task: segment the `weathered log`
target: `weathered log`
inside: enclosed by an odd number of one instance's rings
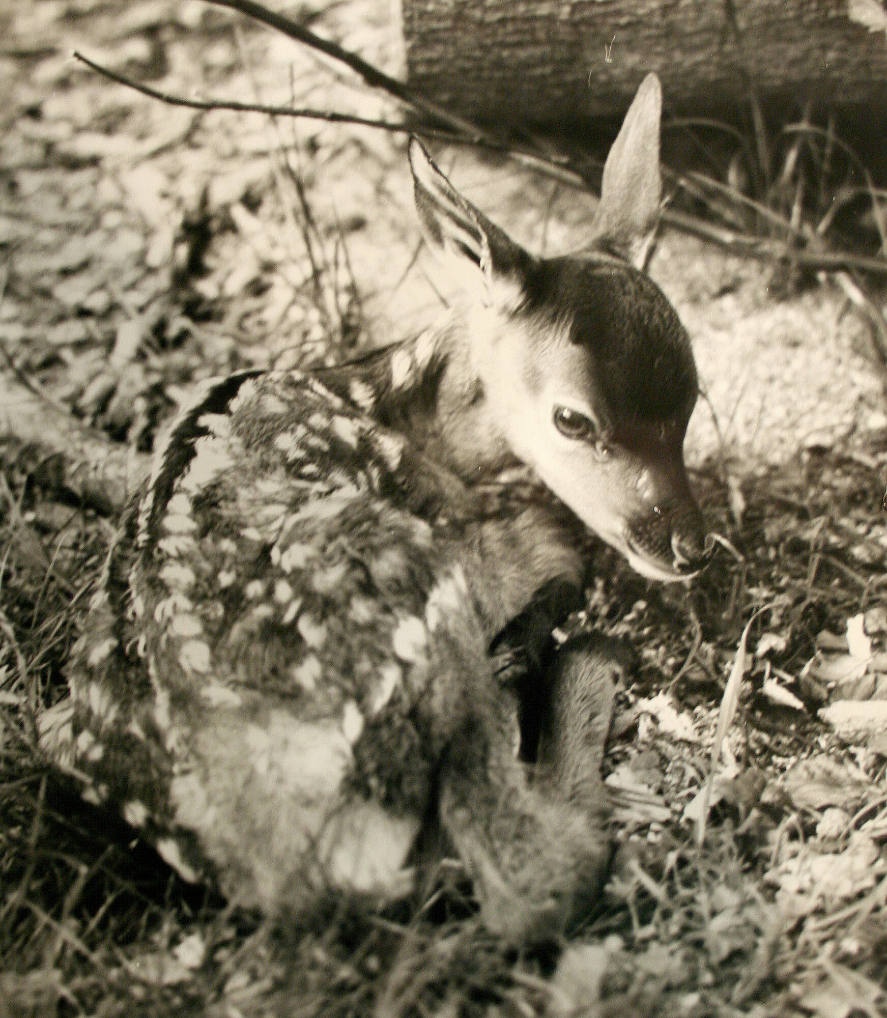
[[[570,122],[622,112],[647,71],[659,74],[671,113],[687,115],[716,112],[732,119],[747,106],[753,88],[767,109],[791,112],[810,100],[814,107],[874,114],[887,112],[887,13],[881,0],[400,0],[406,65],[409,83],[422,94],[461,113],[488,122],[513,124]]]
[[[119,511],[148,471],[148,457],[111,442],[99,432],[85,425],[66,410],[0,372],[0,440],[11,439],[33,452],[34,458],[31,466],[39,480],[57,489],[67,490],[102,512],[112,515]]]

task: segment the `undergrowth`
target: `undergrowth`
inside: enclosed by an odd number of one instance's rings
[[[854,941],[853,966],[887,988],[883,937],[872,933],[887,917],[886,901],[850,904],[796,925],[779,912],[763,879],[775,832],[789,820],[783,805],[757,801],[765,772],[778,773],[829,738],[812,714],[776,709],[759,694],[766,661],[755,661],[739,721],[745,758],[735,790],[717,805],[701,848],[681,810],[707,770],[702,747],[677,745],[665,735],[644,745],[645,767],[664,794],[665,811],[652,820],[642,812],[617,813],[615,864],[603,900],[559,948],[518,956],[483,932],[458,865],[448,860],[414,900],[380,913],[357,901],[332,898],[310,921],[281,917],[274,921],[232,911],[208,891],[183,884],[122,824],[84,804],[39,762],[33,748],[34,708],[57,697],[78,611],[107,533],[101,520],[81,520],[72,539],[64,514],[40,512],[49,494],[31,483],[26,471],[7,462],[2,585],[3,673],[0,757],[0,862],[4,892],[0,916],[0,1000],[11,1015],[419,1015],[557,1014],[558,1001],[592,991],[571,989],[571,964],[587,979],[594,963],[601,969],[599,1014],[806,1014],[792,989],[825,957],[810,946]],[[709,510],[741,558],[725,551],[689,592],[649,586],[600,550],[600,578],[589,593],[591,622],[636,647],[635,682],[625,695],[637,700],[669,686],[684,708],[714,713],[743,621],[763,602],[775,606],[767,628],[785,637],[771,666],[797,677],[823,629],[840,630],[848,615],[878,602],[886,581],[881,569],[849,551],[872,541],[871,510],[880,478],[850,454],[818,450],[790,470],[763,476],[747,484],[742,520],[727,519],[720,483],[705,473],[698,479]],[[636,723],[615,736],[607,767],[615,768],[638,753]],[[813,819],[795,816],[787,836],[802,836]]]

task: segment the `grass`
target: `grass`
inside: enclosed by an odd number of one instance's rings
[[[804,1002],[817,986],[827,997],[837,985],[881,1008],[887,986],[883,930],[887,928],[887,879],[835,903],[811,901],[811,912],[798,918],[783,912],[768,878],[780,842],[815,842],[819,811],[799,811],[777,795],[780,779],[796,761],[824,747],[838,761],[855,758],[870,782],[870,800],[843,837],[877,819],[880,841],[887,832],[883,758],[844,747],[808,714],[776,709],[759,693],[766,666],[798,676],[824,628],[839,631],[848,615],[878,604],[886,580],[878,564],[864,564],[850,550],[878,538],[870,523],[879,479],[853,456],[821,450],[789,476],[783,471],[749,485],[743,522],[737,527],[721,509],[718,523],[744,558],[724,555],[687,596],[670,588],[650,588],[602,551],[601,576],[590,598],[598,626],[630,640],[640,652],[634,685],[624,695],[622,718],[669,682],[682,710],[692,711],[700,739],[687,744],[654,719],[635,720],[613,741],[608,767],[630,766],[665,810],[652,813],[617,789],[616,854],[611,880],[597,909],[557,949],[517,955],[483,931],[456,863],[446,862],[417,899],[381,912],[335,897],[310,921],[235,913],[207,890],[182,884],[125,826],[82,803],[45,769],[33,752],[34,707],[59,695],[82,592],[95,569],[106,529],[95,519],[40,527],[38,507],[48,497],[21,466],[8,466],[2,579],[3,673],[0,757],[0,956],[6,959],[0,981],[0,1004],[12,1015],[284,1015],[288,1016],[553,1014],[798,1015],[826,1013]],[[752,661],[731,740],[741,763],[727,792],[715,804],[701,848],[682,809],[705,780],[719,697],[744,619],[762,602],[774,607],[752,627],[751,648],[765,631],[782,637],[780,653]],[[726,502],[715,480],[699,478],[714,517]]]

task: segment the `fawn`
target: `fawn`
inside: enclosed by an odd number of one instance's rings
[[[682,457],[683,436],[698,393],[695,366],[685,330],[666,298],[638,266],[656,221],[660,195],[658,148],[661,96],[656,77],[642,84],[608,158],[592,244],[583,255],[542,259],[531,256],[458,194],[415,139],[409,147],[416,203],[428,241],[464,279],[468,303],[435,328],[342,366],[309,372],[242,372],[210,385],[172,428],[149,478],[126,512],[74,656],[70,699],[45,720],[45,744],[57,763],[80,780],[86,799],[115,806],[187,880],[213,879],[231,899],[268,910],[306,907],[321,888],[346,888],[389,899],[406,890],[418,832],[441,829],[475,881],[485,923],[517,941],[555,931],[598,886],[609,853],[600,767],[617,664],[594,637],[568,642],[544,673],[529,675],[545,691],[532,767],[520,758],[516,684],[496,673],[493,654],[531,622],[545,634],[580,600],[586,527],[617,548],[641,574],[666,580],[690,577],[706,556],[701,519],[689,489]]]

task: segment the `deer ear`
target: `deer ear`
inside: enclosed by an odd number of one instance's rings
[[[479,298],[486,304],[494,303],[500,284],[506,281],[522,285],[531,257],[460,194],[438,168],[420,142],[412,137],[409,147],[409,156],[414,185],[415,201],[424,234],[429,244],[459,277],[463,285],[475,290],[480,286]]]
[[[643,266],[658,223],[661,189],[659,162],[660,123],[662,100],[661,87],[658,77],[651,73],[642,82],[607,157],[603,173],[601,198],[593,224],[593,239],[596,244],[614,248],[639,268]]]

